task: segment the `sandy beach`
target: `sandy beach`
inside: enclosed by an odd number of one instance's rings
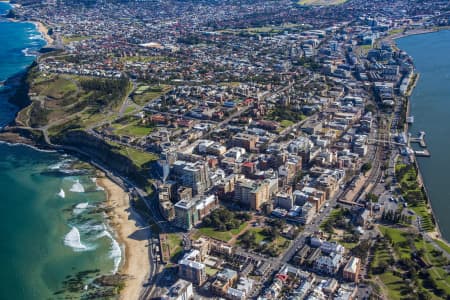
[[[143,229],[135,220],[137,216],[130,210],[128,194],[117,185],[106,177],[102,176],[97,179],[98,185],[104,188],[107,195],[107,205],[113,208],[110,214],[110,224],[116,232],[116,236],[124,251],[123,261],[119,270],[120,273],[129,276],[125,283],[125,287],[121,292],[120,299],[129,300],[138,299],[144,282],[147,278],[150,266],[148,259],[147,237],[149,232],[148,228]]]
[[[41,22],[33,22],[36,26],[38,30],[46,41],[47,43],[47,45],[49,45],[53,44],[54,40],[48,33],[48,28]]]

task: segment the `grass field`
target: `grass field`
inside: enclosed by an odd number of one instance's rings
[[[182,244],[181,246],[182,239],[180,235],[175,233],[168,233],[167,236],[167,242],[169,249],[171,258],[176,257],[182,250]]]
[[[64,36],[62,40],[64,44],[68,44],[72,42],[75,42],[82,41],[94,38],[96,38],[96,36]]]
[[[238,228],[232,229],[228,231],[220,231],[215,229],[211,227],[202,227],[198,229],[199,235],[202,235],[208,237],[226,242],[230,241],[234,236],[238,235],[247,227],[248,223],[244,221]]]
[[[434,241],[444,250],[448,253],[450,254],[450,246],[446,243],[440,240],[436,239]]]
[[[267,236],[263,234],[263,228],[251,228],[247,231],[254,233],[255,237],[254,241],[256,245],[255,249],[261,248],[263,248],[257,251],[262,251],[263,253],[268,254],[270,249],[273,249],[276,255],[274,256],[281,254],[283,250],[287,249],[287,245],[290,241],[288,240],[282,236],[278,235],[274,240],[270,241]]]
[[[232,239],[233,236],[231,232],[229,231],[217,231],[216,229],[209,227],[201,227],[203,228],[199,228],[198,231],[201,235],[222,241],[227,242]]]
[[[115,128],[115,133],[122,136],[141,137],[147,136],[149,134],[154,130],[154,128],[150,126],[150,127],[140,125],[140,120],[136,120],[124,125],[118,124],[113,125],[116,129]]]
[[[401,229],[382,226],[378,226],[383,235],[391,241],[392,247],[388,241],[378,243],[375,247],[374,256],[371,265],[371,272],[378,275],[384,286],[385,293],[387,293],[390,299],[408,299],[411,295],[411,288],[405,280],[404,275],[409,271],[400,262],[407,261],[414,262],[419,255],[426,266],[421,272],[429,275],[429,280],[421,274],[415,283],[419,289],[426,290],[429,299],[440,299],[447,297],[444,295],[450,295],[450,276],[446,270],[449,262],[440,251],[436,250],[432,243],[428,242],[419,236],[405,231]],[[390,248],[396,255],[392,255]],[[433,281],[434,287],[430,285]]]
[[[136,104],[140,105],[144,105],[149,102],[153,100],[170,91],[171,87],[170,85],[157,85],[153,86],[144,86],[138,87],[138,88],[133,96],[133,100]]]

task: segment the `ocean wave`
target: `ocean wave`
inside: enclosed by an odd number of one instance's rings
[[[64,244],[69,247],[73,249],[75,251],[84,251],[88,250],[88,247],[81,242],[81,238],[79,230],[74,226],[66,235],[64,238]]]
[[[48,169],[55,170],[61,169],[65,164],[65,162],[63,161],[56,163],[49,166],[48,165]]]
[[[105,230],[105,235],[109,237],[111,240],[111,246],[109,252],[109,257],[114,260],[114,265],[113,274],[116,274],[119,268],[121,262],[122,256],[122,250],[119,244],[113,237],[109,232],[110,231]]]
[[[29,38],[31,40],[43,40],[43,38],[41,34],[32,34],[34,35],[30,35]]]
[[[32,49],[28,48],[26,48],[22,50],[22,53],[27,57],[34,57],[37,56],[29,51],[32,51]]]
[[[95,221],[91,221],[84,224],[79,225],[78,227],[80,231],[87,235],[91,235],[91,241],[92,240],[96,240],[104,236],[103,232],[106,228],[104,224],[99,224],[99,223]]]
[[[65,198],[65,193],[63,189],[61,188],[60,192],[58,194],[59,197],[64,198]]]
[[[80,203],[76,205],[73,211],[74,215],[77,215],[82,213],[89,207],[90,207],[88,202],[83,202],[85,203]]]
[[[70,189],[71,192],[84,193],[85,191],[84,187],[83,186],[80,182],[81,181],[77,180],[76,181],[72,186]]]
[[[110,239],[111,241],[111,245],[109,251],[109,257],[113,260],[114,264],[114,267],[112,273],[115,274],[117,273],[122,259],[122,250],[119,244],[109,231],[105,224],[102,224],[103,228],[103,231],[96,237],[99,238],[106,237]]]

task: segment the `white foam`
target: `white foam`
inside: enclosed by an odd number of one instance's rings
[[[61,168],[64,164],[64,162],[60,162],[56,163],[52,165],[48,166],[48,169],[55,170],[57,170]]]
[[[72,186],[70,190],[72,192],[82,193],[85,192],[83,185],[78,181],[80,180],[76,180],[76,181]]]
[[[43,38],[41,34],[33,34],[35,35],[30,35],[29,38],[31,40],[42,40]]]
[[[83,202],[85,203],[80,203],[76,205],[73,211],[74,214],[77,215],[82,213],[89,207],[89,203],[87,202]]]
[[[41,149],[37,147],[28,144],[22,143],[12,143],[4,141],[0,141],[0,144],[5,144],[9,146],[26,147],[30,148],[36,151],[46,153],[55,153],[58,151],[54,150],[47,150]]]
[[[35,55],[30,53],[30,50],[32,49],[26,48],[22,50],[22,53],[27,57],[35,57]]]
[[[87,248],[81,241],[80,233],[76,227],[72,227],[72,229],[66,235],[64,239],[64,244],[69,247],[70,247],[75,251],[82,251],[87,250]]]
[[[105,225],[105,229],[101,234],[101,236],[106,236],[111,239],[111,246],[109,252],[109,256],[114,262],[113,274],[116,274],[119,268],[121,262],[122,256],[122,250],[119,244],[114,238],[108,230],[106,230],[106,226]]]
[[[64,198],[65,198],[65,193],[63,189],[61,188],[60,192],[58,194],[59,197]]]

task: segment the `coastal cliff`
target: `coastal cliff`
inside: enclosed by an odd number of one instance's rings
[[[70,151],[82,156],[87,160],[93,161],[103,166],[107,169],[132,179],[140,186],[144,188],[150,186],[149,179],[149,171],[156,157],[154,154],[105,139],[95,133],[92,129],[112,119],[111,115],[118,110],[122,102],[128,95],[130,85],[127,78],[117,79],[96,78],[87,76],[52,74],[45,74],[38,70],[36,62],[24,72],[9,81],[15,87],[10,102],[16,105],[19,109],[15,119],[5,128],[0,133],[0,140],[10,143],[20,143],[32,145],[40,148]]]

